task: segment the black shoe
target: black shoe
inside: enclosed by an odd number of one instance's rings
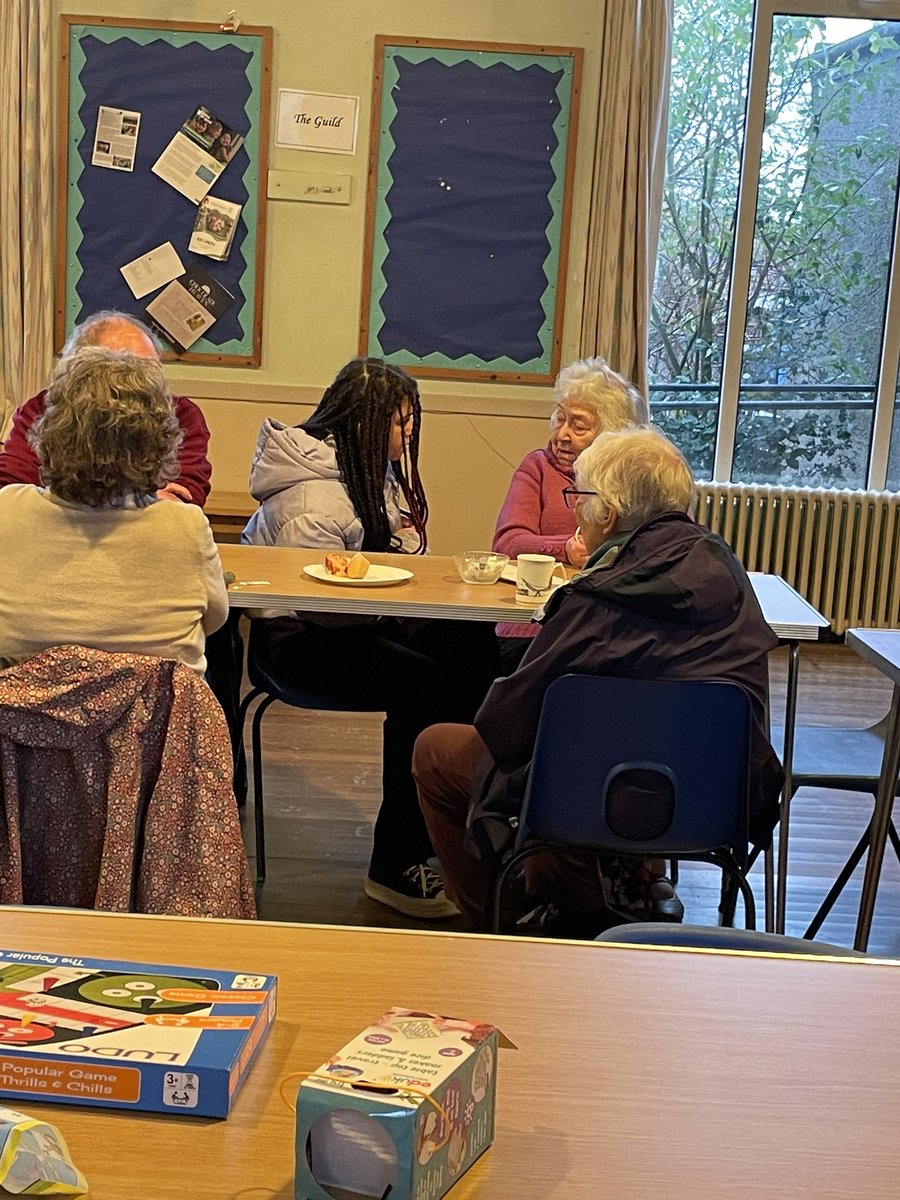
[[[665,877],[660,877],[653,880],[650,887],[651,907],[650,920],[675,923],[682,923],[684,916],[684,906],[678,897],[670,880]]]
[[[422,919],[443,919],[459,915],[459,910],[445,894],[442,876],[427,864],[417,864],[402,872],[388,884],[375,881],[370,875],[366,878],[364,888],[367,896],[388,906],[405,915]]]
[[[581,913],[561,912],[553,902],[540,904],[515,922],[515,932],[529,936],[563,939],[595,940],[598,934],[613,926],[621,923],[621,919],[606,909]]]

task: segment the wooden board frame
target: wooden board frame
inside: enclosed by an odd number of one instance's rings
[[[72,306],[70,302],[72,261],[70,257],[70,208],[76,187],[70,168],[79,152],[73,143],[70,103],[71,42],[76,28],[83,26],[111,29],[131,29],[166,35],[197,33],[229,40],[255,39],[259,42],[260,68],[257,129],[251,130],[245,146],[252,156],[255,185],[241,216],[244,221],[249,208],[254,212],[252,258],[244,274],[252,275],[252,320],[241,327],[247,347],[236,353],[220,352],[214,344],[202,350],[203,339],[186,353],[165,352],[164,361],[257,367],[261,364],[263,302],[264,298],[267,185],[272,65],[272,27],[242,25],[234,35],[211,23],[158,21],[64,13],[60,18],[60,81],[57,134],[58,138],[55,333],[57,345],[61,347],[68,335]],[[151,296],[117,306],[145,319],[142,312]],[[206,260],[215,274],[215,260]],[[109,302],[92,307],[111,307]],[[171,188],[173,197],[180,195]]]
[[[365,234],[365,249],[360,322],[360,354],[380,356],[421,377],[504,380],[545,384],[555,379],[560,361],[581,80],[583,53],[582,48],[404,37],[380,35],[375,38],[375,51]],[[405,47],[427,52],[458,52],[458,62],[468,57],[479,66],[486,65],[485,55],[502,62],[514,56],[563,59],[569,73],[567,110],[562,110],[565,132],[564,166],[555,173],[561,196],[553,219],[555,246],[551,240],[549,260],[556,260],[544,294],[551,291],[554,301],[539,369],[526,368],[500,356],[492,361],[471,362],[456,366],[449,358],[437,363],[427,359],[444,358],[441,354],[422,357],[404,351],[384,353],[378,342],[377,319],[380,315],[380,297],[386,289],[383,267],[388,258],[381,229],[386,205],[380,193],[385,190],[387,168],[384,147],[386,130],[382,101],[385,85],[385,64],[388,48]]]

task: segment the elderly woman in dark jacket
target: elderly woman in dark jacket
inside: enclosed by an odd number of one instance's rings
[[[717,679],[739,683],[751,698],[753,716],[751,833],[756,842],[767,837],[774,823],[783,773],[766,737],[767,655],[777,642],[764,619],[745,572],[723,541],[692,520],[693,481],[688,464],[660,432],[647,428],[604,433],[578,458],[575,468],[579,523],[590,555],[584,570],[547,603],[541,629],[516,673],[494,683],[471,726],[435,726],[420,735],[413,760],[421,807],[443,869],[446,890],[476,926],[481,924],[493,865],[477,852],[470,826],[488,822],[491,843],[499,850],[521,803],[527,765],[532,755],[544,693],[551,680],[570,671],[652,679]],[[583,892],[583,880],[573,880],[572,892]],[[609,888],[597,892],[597,909]]]

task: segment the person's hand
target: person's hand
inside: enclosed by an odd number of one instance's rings
[[[192,502],[191,493],[186,487],[175,482],[169,482],[162,488],[157,490],[157,499],[172,500],[188,503]]]
[[[586,545],[581,536],[580,530],[576,530],[575,534],[567,540],[565,548],[566,556],[569,563],[576,567],[583,567],[589,557]]]

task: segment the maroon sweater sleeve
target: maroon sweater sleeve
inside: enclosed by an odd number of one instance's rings
[[[211,466],[207,457],[207,451],[210,434],[200,408],[188,398],[177,396],[174,400],[175,411],[183,436],[179,454],[178,476],[172,481],[187,488],[190,492],[193,502],[202,508],[210,492]]]
[[[27,438],[28,432],[34,422],[44,409],[46,392],[42,391],[18,408],[13,415],[11,428],[0,452],[0,487],[15,483],[40,484],[39,461]]]
[[[174,397],[174,408],[184,438],[180,449],[178,475],[174,481],[188,489],[195,504],[202,508],[210,490],[211,467],[207,457],[209,432],[200,408],[186,397]],[[39,461],[26,437],[34,421],[44,412],[46,392],[42,390],[14,412],[11,429],[0,453],[0,487],[13,483],[41,484]]]

